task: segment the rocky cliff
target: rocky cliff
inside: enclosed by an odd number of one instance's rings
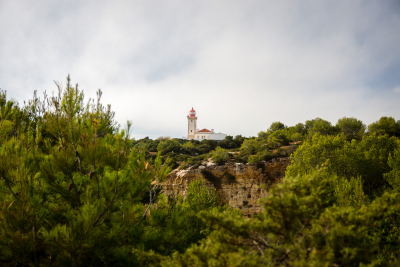
[[[163,190],[166,195],[179,194],[185,196],[187,193],[188,185],[195,179],[201,178],[205,179],[206,183],[209,188],[214,188],[219,192],[222,201],[235,208],[241,209],[243,214],[247,216],[260,212],[262,209],[257,200],[267,195],[270,185],[279,181],[284,177],[285,171],[290,162],[290,157],[285,157],[281,158],[275,158],[270,161],[255,165],[251,164],[235,163],[231,162],[219,167],[215,163],[209,162],[205,162],[197,168],[191,168],[183,170],[174,169],[163,184]]]

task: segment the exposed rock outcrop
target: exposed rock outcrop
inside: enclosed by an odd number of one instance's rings
[[[235,208],[241,209],[243,214],[248,216],[259,212],[263,209],[257,202],[258,199],[267,196],[270,185],[279,181],[284,177],[285,171],[290,162],[290,157],[284,157],[282,158],[275,158],[270,161],[259,164],[246,164],[229,162],[222,166],[218,166],[214,163],[210,162],[205,162],[196,169],[192,168],[181,170],[176,169],[170,174],[164,183],[162,183],[164,193],[167,195],[178,194],[185,196],[187,193],[188,185],[195,179],[201,178],[205,179],[206,183],[209,188],[215,188],[219,192],[222,201]]]

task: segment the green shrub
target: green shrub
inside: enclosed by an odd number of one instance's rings
[[[244,141],[240,149],[240,153],[243,155],[247,155],[247,156],[256,154],[260,148],[260,143],[255,139],[249,139]]]
[[[165,160],[165,164],[166,164],[172,169],[174,169],[178,167],[178,165],[175,159],[170,157],[169,157]]]
[[[286,127],[282,122],[276,121],[278,122],[273,122],[269,128],[268,130],[269,132],[273,132],[281,130],[286,128]]]
[[[224,149],[220,147],[217,147],[215,150],[210,153],[213,160],[213,161],[219,165],[226,163],[230,158],[231,156],[228,151],[229,150]]]
[[[181,145],[177,140],[173,139],[169,140],[165,140],[161,141],[160,142],[157,147],[157,151],[162,153],[160,154],[163,155],[172,152],[176,153],[180,151],[181,147]]]
[[[249,162],[247,163],[260,163],[262,159],[258,154],[256,155],[251,155],[249,156],[247,161]]]
[[[187,162],[183,162],[181,166],[180,165],[179,170],[182,170],[187,168],[188,167],[188,163]]]
[[[366,127],[362,122],[362,121],[358,120],[355,118],[350,118],[344,117],[340,119],[339,119],[336,125],[337,128],[345,135],[347,140],[350,141],[353,139],[358,139],[359,141],[362,137],[365,131]]]
[[[384,116],[379,119],[380,120],[373,123],[371,123],[368,127],[369,134],[370,133],[375,133],[380,135],[384,134],[388,134],[390,136],[395,136],[400,137],[400,120],[396,121],[393,117],[388,117]]]
[[[300,133],[293,133],[290,137],[290,141],[296,142],[298,141],[302,141],[304,138],[302,134]]]
[[[275,148],[279,146],[284,146],[289,144],[289,139],[287,135],[285,130],[279,130],[274,132],[268,136],[268,146],[272,148]]]

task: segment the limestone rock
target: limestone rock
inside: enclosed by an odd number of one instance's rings
[[[262,162],[258,165],[229,162],[222,166],[217,166],[217,164],[210,162],[195,169],[190,168],[185,170],[175,170],[170,173],[165,182],[162,183],[164,193],[167,195],[178,194],[186,196],[188,187],[191,181],[200,178],[204,179],[209,188],[214,188],[219,192],[222,201],[235,208],[239,208],[245,216],[249,216],[262,211],[262,207],[258,204],[257,200],[267,196],[269,187],[273,184],[279,181],[284,177],[286,169],[290,163],[290,157],[277,158],[267,162]],[[261,189],[259,185],[265,185]]]

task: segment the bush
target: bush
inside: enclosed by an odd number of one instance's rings
[[[278,121],[277,122],[273,122],[269,128],[268,130],[269,132],[273,132],[281,130],[286,128],[286,126],[282,123]]]
[[[248,158],[248,163],[260,163],[262,159],[261,158],[259,155],[250,155]]]
[[[400,137],[400,122],[398,119],[397,123],[393,117],[385,117],[385,116],[378,119],[380,120],[373,123],[368,126],[368,129],[370,133],[375,133],[380,135],[384,134],[388,134],[390,136],[395,136]]]
[[[358,139],[359,141],[362,137],[364,133],[366,128],[362,121],[358,120],[355,118],[350,118],[344,117],[340,119],[339,119],[336,125],[337,128],[345,135],[347,140],[350,141],[353,139]]]
[[[316,119],[306,121],[306,126],[308,136],[309,134],[310,139],[313,135],[318,133],[322,135],[334,135],[338,133],[338,129],[334,126],[332,126],[330,122],[317,117]]]
[[[157,147],[157,151],[162,153],[160,154],[163,155],[164,155],[170,152],[174,152],[176,153],[180,151],[181,146],[179,142],[177,140],[173,139],[171,140],[164,140],[159,143]]]
[[[295,133],[290,136],[290,141],[296,142],[298,141],[302,141],[304,137],[303,136],[301,133]]]
[[[223,140],[218,142],[218,146],[220,146],[222,148],[227,149],[231,149],[238,148],[237,143],[235,142],[231,139],[224,138],[226,139]]]
[[[352,177],[356,177],[360,176],[363,182],[364,190],[369,196],[380,195],[388,183],[384,178],[384,174],[390,172],[391,168],[388,164],[389,155],[394,153],[400,147],[400,143],[397,138],[386,135],[381,136],[375,135],[366,135],[359,141],[354,140],[349,142],[343,134],[336,136],[324,136],[317,134],[312,139],[305,142],[291,155],[291,164],[286,171],[286,175],[292,176],[303,175],[318,168],[323,165],[327,165],[327,170],[334,174],[344,176],[349,179]]]
[[[236,143],[236,147],[241,147],[241,146],[245,140],[249,139],[245,137],[244,137],[241,135],[236,135],[234,139],[232,140]]]
[[[224,149],[220,147],[217,147],[215,150],[210,153],[213,160],[213,161],[219,165],[221,165],[225,163],[229,160],[231,156],[228,151],[229,150]]]
[[[170,157],[169,157],[165,160],[165,164],[166,164],[172,169],[174,169],[178,167],[178,165],[175,159]]]
[[[271,135],[268,136],[268,146],[271,148],[275,148],[279,146],[284,146],[289,144],[289,139],[285,131],[284,130],[274,131]]]
[[[240,149],[240,154],[249,156],[252,155],[256,154],[260,147],[260,143],[257,140],[253,139],[249,139],[244,141]]]

